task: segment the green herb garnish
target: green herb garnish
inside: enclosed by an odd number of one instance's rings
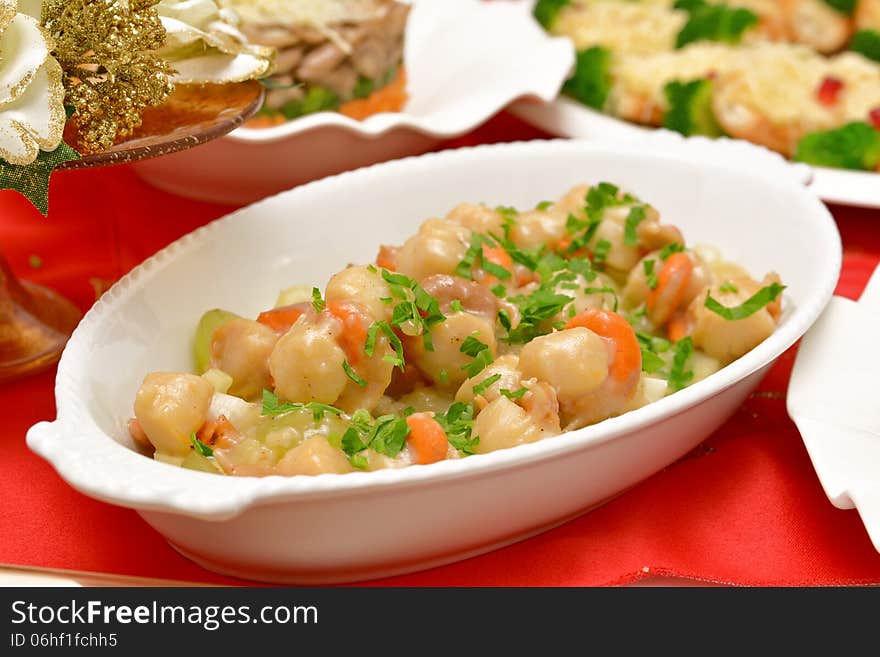
[[[676,342],[672,347],[674,353],[672,366],[667,380],[668,384],[673,392],[680,390],[687,386],[693,378],[693,372],[685,370],[687,362],[693,352],[693,344],[692,339],[688,336]]]
[[[656,289],[659,283],[655,269],[655,260],[651,259],[643,261],[643,270],[646,277],[646,283],[649,288],[653,290]]]
[[[607,257],[612,245],[608,240],[601,239],[596,242],[593,259],[594,265],[603,266],[607,258]]]
[[[316,313],[320,313],[324,311],[326,307],[326,304],[322,297],[320,290],[316,287],[312,287],[312,305]]]
[[[774,302],[786,286],[774,282],[762,288],[739,306],[733,307],[726,307],[716,300],[708,292],[704,306],[727,321],[734,321],[744,319],[756,313],[770,303]]]
[[[514,391],[509,390],[504,388],[500,389],[500,394],[506,397],[511,400],[517,400],[522,398],[528,391],[528,389],[524,387],[520,387],[520,388]]]
[[[634,246],[638,244],[637,226],[646,218],[646,210],[644,206],[633,206],[628,215],[625,223],[624,240],[624,244]]]
[[[673,242],[663,247],[659,254],[660,259],[664,261],[671,255],[675,253],[684,252],[685,250],[685,246],[677,242]]]
[[[367,381],[360,377],[357,373],[348,362],[347,360],[344,360],[342,365],[343,369],[348,377],[360,387],[367,387]]]
[[[213,449],[209,446],[199,440],[195,432],[191,432],[190,439],[194,450],[199,454],[204,457],[213,457]]]
[[[472,436],[474,409],[473,405],[455,401],[444,414],[436,414],[434,418],[442,427],[450,444],[461,453],[466,455],[475,454],[474,450],[479,441],[479,436]]]
[[[725,293],[738,293],[738,287],[730,281],[725,281],[719,288],[720,292]]]
[[[488,377],[478,384],[473,386],[473,395],[479,395],[486,391],[490,386],[496,382],[501,379],[501,374],[495,374]]]
[[[472,357],[472,361],[461,368],[468,376],[468,378],[472,378],[481,372],[486,367],[493,362],[493,359],[488,345],[482,342],[473,335],[469,335],[463,342],[460,348],[460,352]]]

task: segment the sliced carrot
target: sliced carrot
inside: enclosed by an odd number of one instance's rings
[[[401,67],[396,78],[389,84],[375,91],[366,98],[351,100],[341,105],[338,111],[343,114],[357,120],[362,120],[372,115],[382,112],[397,112],[401,110],[408,99],[408,95],[406,91],[406,71]]]
[[[353,365],[359,362],[363,357],[369,322],[365,311],[355,303],[344,301],[332,301],[327,304],[327,310],[343,323],[343,330],[340,340],[342,346],[346,353],[349,363]]]
[[[267,326],[280,334],[286,333],[307,309],[309,305],[308,302],[304,302],[277,308],[263,312],[257,318],[258,322]]]
[[[483,259],[508,270],[512,269],[513,263],[512,258],[504,248],[500,247],[491,247],[484,244],[482,248]]]
[[[445,459],[448,448],[448,439],[441,425],[432,417],[425,413],[415,413],[406,419],[407,424],[410,428],[410,433],[407,439],[416,454],[416,463],[421,464],[430,464]]]
[[[381,245],[376,261],[376,265],[390,271],[396,271],[397,261],[397,255],[400,247]]]
[[[633,328],[622,316],[614,312],[592,308],[585,311],[574,317],[566,324],[564,328],[584,327],[604,338],[611,340],[614,346],[615,354],[611,367],[611,377],[620,382],[628,382],[635,376],[636,382],[641,371],[641,350]]]

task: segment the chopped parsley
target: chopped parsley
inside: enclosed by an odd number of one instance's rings
[[[708,292],[704,306],[726,320],[733,321],[747,318],[760,310],[770,303],[774,302],[786,286],[775,282],[762,288],[739,306],[733,307],[726,307],[712,297]]]
[[[405,325],[411,325],[423,338],[424,346],[427,351],[434,351],[430,335],[431,329],[437,324],[443,322],[446,318],[441,311],[437,299],[432,296],[414,280],[401,274],[393,273],[383,269],[381,273],[384,280],[388,283],[393,295],[400,300],[395,306],[392,315],[391,326],[400,328]],[[402,349],[398,353],[399,361],[403,361]],[[394,332],[388,330],[382,329],[387,334]],[[389,340],[393,341],[389,335]]]
[[[640,346],[642,357],[642,370],[647,373],[651,374],[659,372],[666,364],[665,360],[658,354],[668,351],[671,347],[671,343],[665,339],[639,332],[635,333]]]
[[[520,387],[520,388],[514,391],[509,390],[504,388],[500,389],[500,394],[506,397],[511,400],[517,400],[522,398],[528,391],[528,389],[524,387]]]
[[[655,269],[656,260],[650,259],[643,261],[643,270],[646,277],[646,285],[652,290],[656,289],[659,283]]]
[[[472,436],[474,409],[473,405],[455,401],[444,414],[437,414],[433,417],[442,427],[450,444],[461,453],[465,455],[475,454],[474,450],[479,441],[479,436]]]
[[[344,360],[342,365],[343,369],[348,377],[360,387],[367,387],[367,381],[360,377],[357,373],[348,362],[347,360]]]
[[[637,226],[646,218],[646,210],[644,206],[632,206],[626,219],[624,235],[624,244],[634,246],[638,244]]]
[[[719,290],[723,293],[738,293],[738,287],[730,281],[726,281],[720,286]]]
[[[383,361],[390,362],[401,370],[405,369],[405,362],[403,346],[401,340],[386,321],[376,322],[368,329],[364,347],[365,354],[369,357],[373,356],[379,330],[386,335],[395,354],[389,354],[383,357]]]
[[[503,298],[506,294],[506,289],[503,284],[499,284],[491,288],[491,292],[498,298]]]
[[[316,313],[320,313],[324,311],[326,307],[326,303],[322,297],[320,290],[316,287],[312,287],[312,305]]]
[[[467,373],[468,378],[472,378],[485,369],[493,360],[489,347],[472,334],[465,339],[460,348],[460,352],[472,357],[472,361],[460,368]]]
[[[683,252],[685,251],[685,246],[677,242],[672,242],[664,247],[660,252],[659,256],[661,260],[665,261],[670,256],[674,253]]]
[[[589,295],[592,294],[611,294],[613,297],[613,305],[612,309],[614,312],[618,312],[619,302],[618,297],[615,290],[609,286],[602,287],[588,287],[584,288],[584,293]]]
[[[692,339],[688,336],[676,342],[673,346],[673,361],[667,381],[669,386],[673,392],[683,389],[690,383],[694,376],[693,372],[685,369],[687,362],[694,350]]]
[[[209,446],[199,440],[195,432],[192,432],[190,436],[190,440],[195,451],[202,456],[207,458],[213,456],[213,449]]]
[[[504,311],[499,311],[499,321],[509,333],[505,340],[511,344],[526,343],[548,331],[542,330],[542,324],[562,311],[574,298],[570,296],[557,293],[550,287],[543,285],[530,294],[513,297],[508,300],[519,307],[521,318],[519,325],[513,330],[510,319]]]
[[[501,379],[501,374],[495,374],[488,377],[478,384],[473,386],[473,395],[479,395],[486,391],[489,387],[499,380]]]
[[[611,242],[605,239],[600,239],[596,244],[594,254],[594,264],[600,266],[604,266],[604,264],[607,259],[608,254],[612,246]]]
[[[315,422],[323,419],[326,413],[337,415],[341,415],[343,411],[335,407],[329,405],[316,402],[311,402],[304,404],[287,402],[281,403],[276,395],[267,389],[263,389],[261,416],[275,416],[295,411],[307,410],[312,412]]]
[[[341,439],[341,449],[348,455],[353,466],[363,469],[367,465],[366,458],[360,453],[369,448],[379,453],[392,458],[396,457],[404,447],[410,430],[405,418],[394,414],[381,416],[373,420],[369,413],[363,410],[358,410],[352,417],[351,425],[346,430]]]
[[[554,205],[553,201],[549,201],[545,200],[540,202],[536,205],[536,209],[538,210],[545,211]]]
[[[462,303],[459,299],[454,299],[450,304],[450,310],[454,313],[459,313],[464,312],[464,309]]]

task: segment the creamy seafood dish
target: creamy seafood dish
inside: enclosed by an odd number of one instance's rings
[[[276,304],[252,319],[219,308],[205,312],[194,331],[194,372],[155,372],[146,376],[135,398],[128,432],[143,451],[164,462],[206,472],[243,476],[343,473],[426,464],[513,447],[584,427],[644,406],[699,381],[748,352],[773,333],[779,321],[784,286],[773,271],[756,278],[710,245],[688,245],[676,225],[662,222],[658,210],[631,193],[606,182],[576,186],[556,201],[545,201],[528,210],[463,203],[440,218],[428,218],[402,245],[382,245],[373,263],[348,266],[330,278],[323,290],[309,285],[283,289]]]
[[[407,99],[404,72],[402,65],[404,36],[410,6],[393,0],[219,0],[222,5],[235,11],[241,19],[241,29],[252,42],[276,48],[278,52],[273,75],[266,80],[266,101],[259,115],[248,124],[252,127],[266,127],[320,111],[337,111],[356,119],[362,119],[375,113],[401,110]]]
[[[534,14],[549,32],[571,38],[578,52],[576,71],[565,86],[565,93],[592,108],[635,123],[672,129],[687,135],[728,136],[751,141],[810,164],[872,171],[880,169],[880,0],[538,0]]]

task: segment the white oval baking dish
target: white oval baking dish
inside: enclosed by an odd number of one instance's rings
[[[614,145],[572,141],[533,142],[462,149],[387,163],[315,182],[250,206],[182,238],[131,272],[100,299],[75,332],[59,364],[56,391],[58,420],[33,426],[27,442],[75,488],[98,499],[135,509],[183,553],[214,570],[254,579],[312,584],[357,580],[410,571],[460,559],[527,537],[594,507],[676,460],[703,440],[735,411],[772,363],[808,329],[828,302],[838,277],[841,259],[840,239],[831,215],[782,162],[743,154],[751,169],[740,165],[740,148],[706,150],[693,140],[663,141],[660,149],[645,144]],[[229,478],[180,469],[151,460],[133,451],[125,426],[138,385],[149,370],[189,370],[192,333],[203,310],[222,306],[246,315],[271,306],[279,289],[295,284],[319,284],[348,263],[371,261],[380,243],[398,243],[428,217],[443,214],[462,200],[529,207],[544,198],[556,198],[577,182],[615,181],[657,207],[666,221],[681,226],[690,243],[710,242],[757,275],[776,269],[786,285],[782,323],[770,338],[734,363],[693,386],[636,411],[541,442],[459,460],[397,470],[312,477]]]

